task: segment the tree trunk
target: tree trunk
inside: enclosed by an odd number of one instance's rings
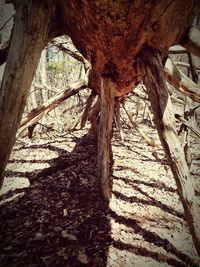
[[[169,162],[172,172],[176,181],[178,192],[184,207],[185,215],[195,246],[199,255],[200,255],[200,211],[195,199],[195,194],[190,175],[189,169],[184,156],[184,152],[177,134],[175,123],[174,115],[172,111],[172,106],[165,79],[164,71],[160,57],[158,54],[154,54],[144,50],[141,55],[143,60],[141,65],[143,76],[143,80],[147,90],[154,114],[154,121],[167,158]]]
[[[81,129],[84,128],[87,121],[89,112],[91,108],[93,102],[95,98],[95,95],[92,91],[91,93],[87,100],[85,109],[82,116],[80,126]]]
[[[53,8],[53,1],[43,1],[40,3],[37,1],[27,1],[18,1],[16,5],[16,12],[14,29],[13,30],[11,43],[6,66],[0,92],[0,152],[0,186],[2,186],[3,180],[3,174],[13,146],[14,145],[16,132],[19,126],[21,118],[27,98],[27,94],[31,84],[39,59],[42,50],[48,38],[49,24],[48,25],[49,18]]]
[[[112,193],[111,191],[112,183],[110,177],[110,170],[111,164],[110,159],[111,153],[110,155],[111,145],[111,137],[112,127],[114,108],[114,92],[113,83],[110,78],[102,78],[101,83],[101,102],[100,113],[101,111],[100,118],[99,132],[98,149],[98,161],[99,175],[101,187],[103,198],[108,202],[110,198]]]
[[[124,136],[122,128],[122,126],[120,118],[120,102],[118,98],[115,99],[114,112],[114,116],[116,127],[119,132],[121,141],[123,142],[124,140]]]

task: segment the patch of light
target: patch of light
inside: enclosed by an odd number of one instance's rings
[[[10,178],[12,177],[6,177],[4,180],[3,185],[0,191],[0,195],[6,194],[8,191],[17,189],[21,188],[25,188],[30,186],[30,183],[28,179],[23,177],[18,177],[12,178],[14,177]]]

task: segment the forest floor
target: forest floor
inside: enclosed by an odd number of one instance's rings
[[[113,168],[113,194],[109,205],[101,199],[97,174],[97,143],[95,138],[87,134],[86,130],[79,130],[65,136],[50,140],[46,138],[30,141],[25,144],[16,144],[7,167],[5,180],[0,197],[0,267],[17,266],[23,267],[50,266],[99,266],[122,267],[142,266],[146,267],[167,266],[195,266],[194,261],[199,258],[195,249],[184,218],[183,208],[177,193],[175,182],[161,148],[156,131],[152,127],[142,124],[143,129],[158,143],[157,147],[148,146],[145,142],[133,129],[124,129],[125,141],[121,142],[116,131],[113,136],[112,143],[114,163]],[[192,178],[196,191],[197,201],[199,201],[200,191],[200,144],[193,138],[192,148],[193,160],[191,170]]]

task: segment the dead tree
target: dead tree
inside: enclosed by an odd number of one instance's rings
[[[143,75],[143,80],[147,90],[151,104],[154,116],[154,121],[158,131],[159,136],[176,182],[179,195],[183,204],[186,218],[194,243],[199,255],[200,255],[200,227],[199,223],[200,219],[200,210],[196,201],[195,200],[195,194],[188,166],[184,154],[184,152],[177,134],[175,123],[175,119],[170,98],[165,80],[165,76],[161,59],[158,53],[147,51],[146,50],[141,55],[141,67]]]
[[[165,82],[163,69],[158,57],[150,53],[140,52],[150,47],[156,51],[161,51],[166,54],[170,46],[181,43],[191,52],[200,55],[200,49],[198,43],[191,33],[187,36],[188,29],[192,23],[200,5],[199,0],[190,1],[186,0],[125,1],[105,2],[98,0],[94,1],[64,0],[58,1],[46,0],[42,1],[26,0],[15,0],[16,10],[15,23],[4,76],[1,87],[0,102],[0,184],[2,184],[5,167],[15,140],[16,132],[19,126],[28,93],[37,65],[41,51],[47,42],[56,36],[65,34],[69,36],[79,51],[91,64],[91,69],[89,77],[89,87],[101,96],[99,138],[99,174],[103,196],[107,201],[111,195],[109,164],[111,130],[113,115],[113,106],[114,98],[123,96],[133,89],[139,81],[144,80],[148,90],[159,134],[171,165],[172,169],[184,207],[191,233],[199,254],[199,241],[198,210],[194,200],[194,191],[191,184],[188,169],[184,159],[181,155],[181,150],[173,124],[174,120],[170,110],[170,103]],[[146,67],[143,63],[142,68],[149,77],[142,74],[137,62],[137,57],[140,53],[148,65]],[[175,152],[171,142],[176,146]],[[178,87],[182,88],[178,82]],[[153,95],[157,101],[153,100]]]
[[[13,146],[15,139],[16,132],[19,126],[23,111],[25,106],[27,95],[31,85],[40,56],[42,50],[47,41],[50,28],[46,20],[52,16],[54,10],[53,1],[42,1],[40,5],[34,1],[19,1],[16,5],[16,11],[14,29],[13,29],[10,47],[0,93],[0,152],[0,186],[2,183],[4,170]]]
[[[64,101],[70,97],[76,94],[81,90],[87,87],[85,81],[83,80],[67,87],[64,91],[49,99],[44,103],[40,105],[31,111],[27,116],[22,119],[21,123],[21,127],[25,125],[30,121],[34,119],[45,112],[47,113],[48,112],[54,109]]]
[[[109,201],[109,200],[111,196],[112,189],[111,185],[112,183],[110,175],[110,159],[111,139],[111,135],[113,118],[114,108],[114,90],[113,83],[110,78],[104,78],[103,76],[101,86],[101,91],[100,118],[99,130],[98,147],[98,159],[99,177],[102,190],[103,196],[105,200]]]

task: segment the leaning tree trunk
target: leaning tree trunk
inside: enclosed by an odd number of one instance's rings
[[[112,183],[110,175],[111,163],[110,155],[111,145],[111,135],[113,118],[114,110],[114,90],[113,83],[110,78],[102,78],[101,85],[101,93],[100,116],[99,134],[98,145],[98,160],[99,176],[103,198],[107,201],[109,201],[111,194]]]
[[[37,1],[28,1],[24,0],[22,1],[17,1],[15,21],[9,53],[3,79],[1,86],[0,97],[0,155],[0,185],[2,187],[4,171],[14,143],[16,132],[19,126],[21,118],[27,98],[27,94],[31,84],[39,59],[42,50],[47,40],[49,29],[49,19],[53,9],[53,1],[41,1],[41,4]]]
[[[199,255],[200,255],[200,210],[195,200],[195,194],[190,175],[189,169],[185,159],[184,152],[177,134],[174,115],[172,111],[172,106],[166,83],[161,59],[159,55],[144,50],[141,56],[142,58],[141,65],[143,76],[143,80],[146,87],[154,114],[154,120],[161,141],[170,166],[175,179],[179,195],[183,204],[186,219],[196,248]]]

